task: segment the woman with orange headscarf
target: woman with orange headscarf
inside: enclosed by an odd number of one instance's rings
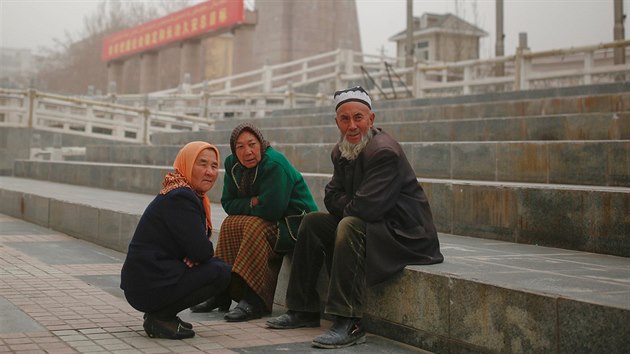
[[[160,192],[144,211],[129,245],[127,255],[121,273],[121,287],[129,304],[137,310],[145,313],[143,327],[149,337],[176,339],[190,338],[195,335],[191,324],[181,320],[177,315],[181,311],[225,290],[229,284],[231,267],[215,257],[213,245],[209,238],[212,227],[209,200],[206,194],[213,186],[218,176],[219,152],[215,146],[201,141],[187,143],[179,152],[173,165],[175,171],[166,175]]]

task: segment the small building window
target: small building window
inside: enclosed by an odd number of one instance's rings
[[[429,42],[427,41],[416,42],[416,46],[415,55],[417,59],[428,61],[429,59]]]

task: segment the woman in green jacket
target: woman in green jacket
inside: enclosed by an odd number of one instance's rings
[[[223,317],[228,321],[236,322],[259,318],[264,314],[271,313],[278,274],[282,263],[282,254],[273,250],[279,237],[278,225],[288,216],[303,214],[318,210],[309,189],[302,176],[281,153],[272,148],[262,135],[259,129],[249,123],[244,123],[234,128],[230,138],[231,155],[226,158],[224,166],[225,170],[224,184],[221,203],[228,216],[223,222],[216,248],[216,256],[232,266],[232,279],[228,295],[218,296],[191,308],[195,312],[207,312],[217,308],[227,310],[232,299],[238,301],[238,305]]]

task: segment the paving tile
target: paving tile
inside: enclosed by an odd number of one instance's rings
[[[48,234],[19,220],[0,214],[0,230],[4,223],[12,223],[13,234],[0,236],[0,299],[4,299],[41,327],[34,331],[0,332],[0,352],[15,350],[35,352],[44,349],[56,353],[72,352],[161,353],[221,353],[320,352],[310,346],[312,338],[322,333],[331,325],[323,319],[321,327],[282,331],[266,329],[265,318],[244,323],[226,323],[219,312],[204,316],[183,312],[181,317],[193,322],[198,336],[189,340],[175,341],[148,338],[142,328],[142,315],[131,308],[120,294],[107,290],[116,287],[124,254],[113,251],[48,230]],[[450,272],[451,267],[466,265],[470,267],[470,272],[483,279],[514,284],[531,282],[537,279],[518,273],[533,269],[538,262],[546,262],[549,266],[544,274],[564,279],[588,280],[585,284],[602,284],[601,292],[606,296],[622,298],[630,292],[628,260],[623,258],[602,257],[601,261],[579,252],[513,244],[514,254],[505,243],[489,240],[479,241],[450,236],[442,238],[444,248],[448,253],[447,262],[430,268],[425,278]],[[410,353],[419,350],[377,336],[369,335],[368,344],[342,350],[335,353],[379,352]],[[74,244],[56,259],[45,251],[56,252],[59,248],[52,245]],[[462,327],[459,332],[462,337],[475,337],[471,327]],[[73,252],[83,252],[100,256],[75,258]],[[526,327],[517,320],[500,317],[503,321]],[[502,289],[489,303],[502,301]],[[471,292],[462,286],[462,299]],[[477,313],[468,313],[462,308],[462,314],[472,317]],[[605,277],[598,269],[611,270]],[[561,282],[553,282],[552,285],[569,286]]]

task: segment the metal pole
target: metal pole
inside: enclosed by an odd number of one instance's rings
[[[36,90],[32,88],[28,90],[28,100],[29,98],[28,107],[28,128],[32,128],[34,124],[33,125],[34,119],[34,111],[36,106],[35,102],[37,94]]]
[[[405,67],[409,68],[413,66],[414,43],[413,38],[413,30],[414,32],[413,23],[413,0],[407,0],[407,19],[406,42],[406,46]],[[407,77],[407,85],[410,85],[413,79],[413,73],[410,73]]]
[[[623,12],[623,0],[614,0],[614,41],[625,40],[624,28],[624,24],[625,16]],[[614,61],[615,65],[625,64],[625,47],[618,47],[614,49]]]
[[[504,40],[505,34],[504,35],[503,17],[504,19],[503,12],[504,12],[503,5],[503,0],[496,0],[496,36],[495,53],[495,57],[500,57],[504,56]],[[504,63],[503,62],[499,63],[496,63],[495,72],[495,76],[504,76]]]

